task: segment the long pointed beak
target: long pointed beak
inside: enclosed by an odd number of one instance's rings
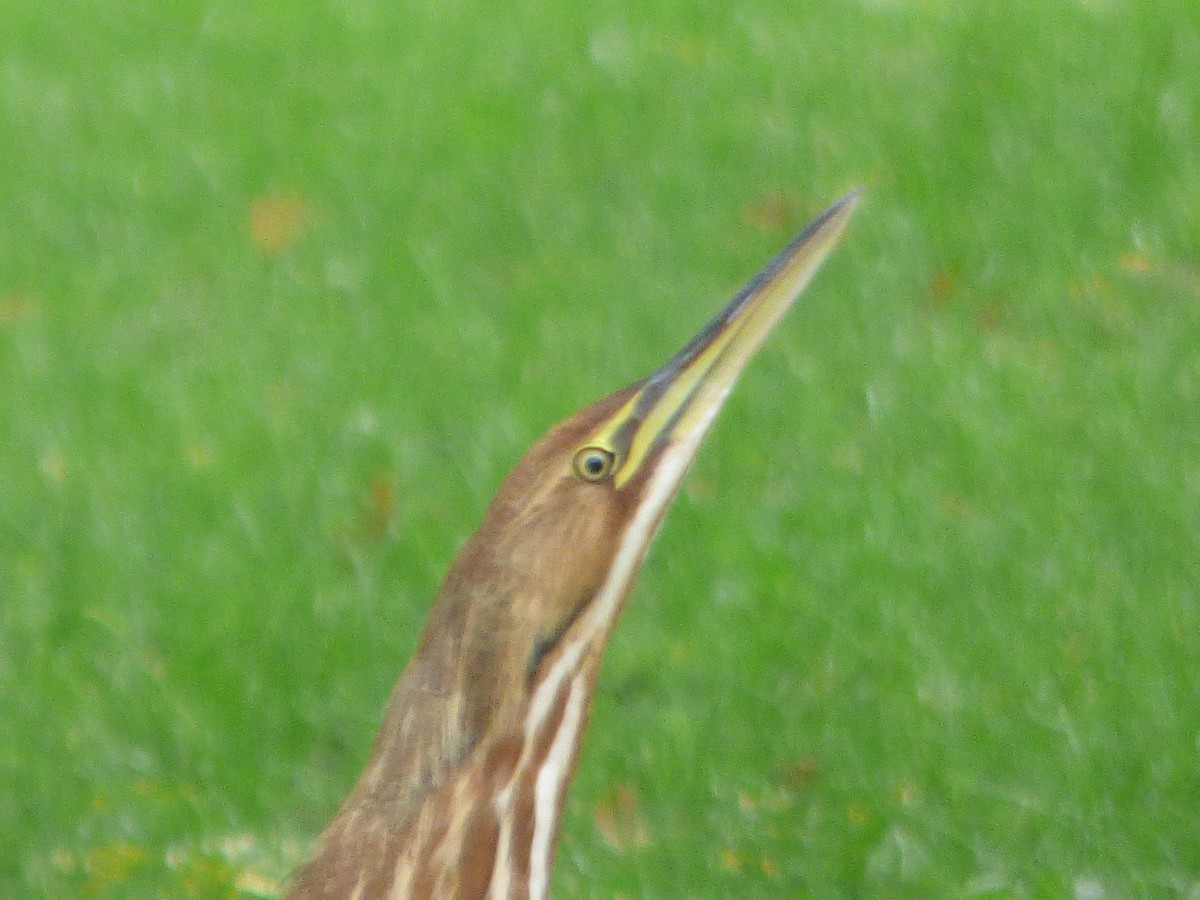
[[[647,379],[624,406],[594,438],[594,443],[608,447],[616,458],[614,485],[619,489],[630,481],[654,452],[669,441],[683,441],[697,448],[744,368],[809,282],[841,237],[860,197],[856,191],[829,208],[770,262],[697,336],[663,367]]]

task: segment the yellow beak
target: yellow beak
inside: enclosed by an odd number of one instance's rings
[[[595,434],[589,443],[609,450],[615,456],[614,486],[619,489],[630,481],[658,446],[708,429],[743,369],[807,285],[840,238],[860,198],[856,191],[829,208],[772,260],[770,264],[731,300],[727,307],[662,368],[648,378],[604,428]]]

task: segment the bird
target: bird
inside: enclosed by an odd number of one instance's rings
[[[578,759],[603,654],[646,556],[687,471],[740,374],[841,237],[860,197],[855,191],[828,208],[768,263],[697,335],[655,373],[589,406],[550,430],[524,455],[500,486],[477,531],[464,543],[441,585],[417,649],[392,692],[368,762],[358,781],[291,882],[290,900],[406,898],[547,898],[561,818]]]

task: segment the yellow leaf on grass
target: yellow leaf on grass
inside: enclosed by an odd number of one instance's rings
[[[774,776],[781,786],[787,790],[796,793],[806,790],[817,775],[819,770],[818,763],[812,759],[798,759],[778,764],[774,770]]]
[[[250,871],[243,871],[238,874],[235,880],[235,886],[239,892],[258,897],[271,898],[282,897],[284,890],[284,885],[277,880],[261,873]]]
[[[146,864],[148,855],[142,848],[130,843],[118,843],[102,847],[92,848],[86,852],[85,864],[89,877],[87,891],[92,893],[127,881],[134,872]]]
[[[952,297],[958,289],[961,279],[959,273],[953,268],[943,267],[936,270],[930,278],[927,289],[928,296],[933,306],[937,308],[944,308],[950,305]]]
[[[1142,255],[1135,252],[1127,252],[1120,255],[1119,260],[1120,267],[1126,272],[1134,274],[1145,274],[1151,270],[1151,263]]]
[[[4,296],[0,296],[0,324],[7,324],[14,323],[32,316],[34,312],[34,302],[28,297],[18,292]]]
[[[742,870],[744,862],[742,856],[732,849],[728,849],[722,854],[721,863],[722,870],[730,872],[737,872]]]
[[[396,502],[396,497],[391,476],[387,473],[378,473],[371,479],[369,505],[364,525],[367,535],[375,540],[386,536],[394,517]]]
[[[68,464],[64,455],[58,449],[47,449],[41,456],[39,460],[39,467],[44,477],[55,484],[60,485],[66,480],[69,470]]]
[[[606,793],[594,810],[594,818],[595,824],[605,842],[614,850],[621,851],[647,846],[651,843],[638,809],[638,799],[632,787],[626,784],[622,784]]]
[[[745,222],[761,232],[772,233],[780,231],[788,227],[792,219],[792,204],[781,190],[757,198],[744,206],[742,210],[742,217]]]
[[[304,198],[294,193],[261,195],[251,202],[249,220],[251,236],[256,249],[266,258],[275,258],[292,246],[312,221],[312,209]]]

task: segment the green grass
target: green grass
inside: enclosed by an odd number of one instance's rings
[[[249,896],[293,866],[353,781],[443,572],[517,456],[553,422],[658,365],[817,210],[856,185],[868,194],[843,247],[740,385],[670,518],[607,657],[555,875],[558,896],[1190,897],[1200,894],[1200,25],[1192,0],[998,6],[984,3],[505,5],[412,2],[77,4],[6,0],[0,28],[0,895],[65,897]],[[608,844],[597,825],[632,797],[646,841]]]

